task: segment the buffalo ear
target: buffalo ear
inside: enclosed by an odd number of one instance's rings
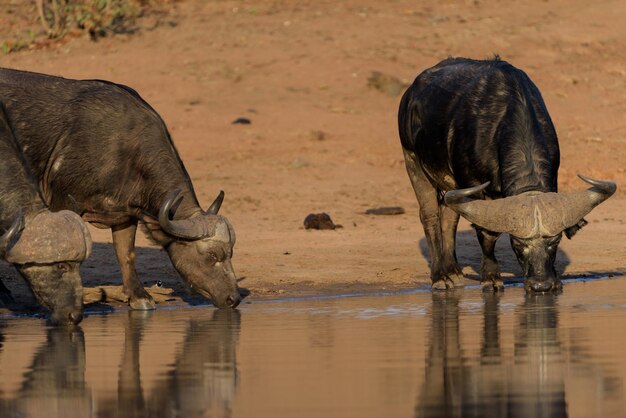
[[[152,216],[144,212],[141,217],[141,220],[144,226],[145,231],[150,239],[159,245],[164,246],[168,244],[173,241],[172,237],[167,234],[162,228],[158,220]]]
[[[74,212],[80,216],[82,216],[84,212],[81,207],[79,203],[77,201],[71,194],[67,194],[67,199],[68,197],[67,203],[69,207],[68,209]]]
[[[583,227],[589,223],[583,218],[576,224],[570,227],[565,229],[564,232],[567,238],[570,239]]]

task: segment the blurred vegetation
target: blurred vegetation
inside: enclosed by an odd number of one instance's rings
[[[126,0],[35,0],[38,14],[38,19],[49,38],[58,38],[71,31],[87,31],[91,37],[103,36],[108,32],[118,32],[128,30],[127,25],[129,20],[137,14],[135,2]]]
[[[48,45],[72,37],[87,35],[93,41],[103,37],[115,34],[130,34],[135,32],[140,28],[137,24],[139,19],[151,13],[166,13],[177,0],[38,0],[20,1],[0,0],[0,7],[6,2],[5,16],[0,16],[0,26],[4,26],[9,33],[0,34],[0,51],[7,53],[18,51],[22,49]]]

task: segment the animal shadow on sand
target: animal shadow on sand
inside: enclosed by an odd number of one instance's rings
[[[145,288],[159,286],[173,290],[172,297],[178,297],[190,305],[197,305],[206,304],[210,302],[204,297],[194,293],[190,290],[173,266],[167,254],[163,249],[154,247],[136,247],[136,271]],[[89,287],[108,285],[122,285],[122,277],[112,244],[95,242],[92,254],[83,264],[81,270],[84,286]],[[250,292],[244,288],[240,288],[240,292],[243,298]]]
[[[157,286],[174,291],[168,296],[174,300],[178,298],[190,305],[199,305],[211,303],[202,296],[192,293],[181,277],[174,268],[166,252],[162,248],[142,247],[136,247],[136,267],[137,273],[145,288]],[[122,286],[122,276],[112,243],[93,242],[92,255],[81,265],[81,274],[84,289],[104,286]],[[0,279],[10,293],[3,292],[0,286],[0,305],[18,314],[29,314],[42,312],[26,283],[9,263],[0,262]],[[90,303],[85,307],[90,311],[105,311],[112,310],[111,306],[103,303]],[[249,294],[248,290],[240,287],[240,292],[243,298]]]
[[[466,278],[479,282],[482,253],[474,230],[457,231],[456,250],[459,265],[463,270]],[[497,242],[495,252],[496,258],[505,283],[523,283],[522,270],[511,247],[508,234],[502,234]],[[556,273],[563,279],[583,278],[590,279],[610,276],[624,275],[625,273],[622,269],[598,271],[591,271],[584,273],[564,273],[571,261],[567,253],[558,247],[555,265]],[[422,238],[419,243],[420,253],[430,263],[430,257],[426,238]]]
[[[456,252],[459,265],[463,270],[466,278],[472,280],[479,282],[482,253],[475,231],[469,230],[457,231],[456,240]],[[511,247],[508,234],[502,234],[496,244],[495,254],[505,284],[510,283],[523,283],[522,271],[520,266]],[[555,266],[557,272],[561,277],[570,263],[570,259],[566,253],[558,247]],[[423,257],[430,263],[431,259],[429,253],[426,239],[422,238],[419,243],[420,251]],[[466,268],[470,266],[471,270]]]

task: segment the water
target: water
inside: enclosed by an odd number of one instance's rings
[[[626,339],[626,278],[567,283],[563,294],[528,296],[518,287],[509,287],[502,296],[482,294],[477,288],[447,293],[416,292],[394,295],[259,302],[242,306],[238,312],[218,311],[208,307],[90,315],[75,332],[46,327],[43,320],[30,318],[0,318],[0,417],[426,417],[625,417]]]

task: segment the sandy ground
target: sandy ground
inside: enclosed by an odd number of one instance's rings
[[[626,4],[622,1],[522,0],[512,4],[493,0],[453,1],[230,1],[188,1],[178,2],[162,24],[137,34],[111,37],[94,42],[82,37],[50,48],[0,56],[2,66],[77,78],[102,78],[132,86],[157,109],[167,123],[202,203],[208,205],[221,188],[227,192],[221,212],[231,220],[238,234],[234,264],[252,298],[280,295],[395,289],[428,284],[429,274],[423,231],[418,219],[417,204],[404,169],[396,124],[398,97],[367,86],[372,70],[395,76],[407,84],[422,70],[449,56],[486,58],[496,54],[525,70],[540,88],[559,134],[561,149],[560,191],[585,188],[576,173],[625,184],[626,116]],[[563,239],[557,263],[565,275],[625,273],[626,201],[623,187],[617,194],[586,217],[591,222],[571,241]],[[159,280],[175,291],[173,301],[190,300],[164,252],[139,237],[138,272],[148,286]],[[108,231],[92,229],[95,244],[94,253],[83,268],[86,287],[121,284]],[[468,223],[460,223],[458,256],[470,283],[476,280],[481,252]],[[302,223],[307,213],[325,211],[343,228],[332,231],[305,231]],[[507,241],[502,239],[497,253],[506,276],[521,273]],[[365,209],[379,206],[403,206],[407,213],[395,216],[365,216]],[[19,300],[23,283],[6,264],[0,272]],[[231,124],[238,116],[251,119],[250,125]]]

